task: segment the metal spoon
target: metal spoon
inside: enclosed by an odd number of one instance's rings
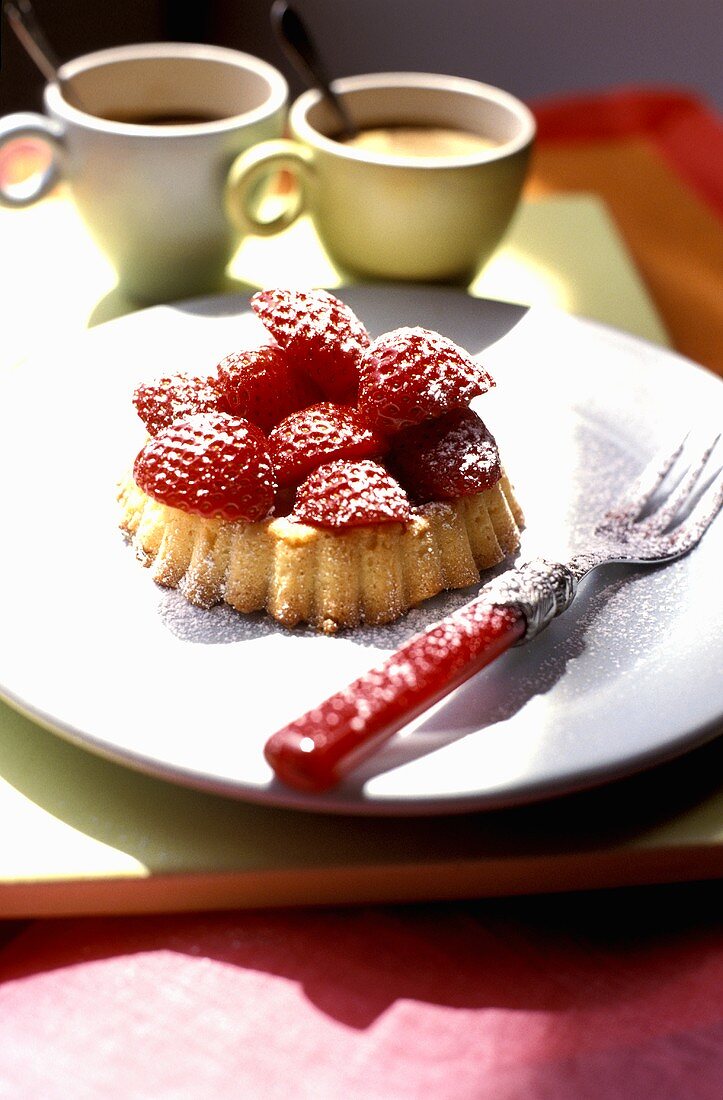
[[[341,124],[340,136],[348,138],[356,136],[358,129],[350,117],[346,107],[330,86],[330,81],[313,42],[310,37],[307,28],[294,8],[284,0],[274,0],[271,7],[270,14],[272,27],[284,52],[304,81],[318,88],[334,110]]]
[[[38,20],[30,0],[3,0],[3,9],[14,32],[28,54],[40,70],[48,82],[58,84],[65,99],[73,106],[81,110],[85,109],[81,100],[71,82],[59,76],[60,61],[47,40]]]

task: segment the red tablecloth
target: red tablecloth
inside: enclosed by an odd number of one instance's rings
[[[620,89],[608,95],[549,101],[536,106],[539,133],[530,192],[593,191],[603,198],[645,280],[677,350],[723,376],[723,126],[717,113],[689,94],[679,90],[640,91]]]
[[[711,884],[547,898],[322,911],[292,911],[34,922],[6,947],[0,959],[0,1096],[65,1100],[69,1097],[175,1097],[453,1098],[457,1100],[577,1100],[630,1097],[664,1100],[719,1100],[723,1059],[723,946],[718,925],[719,899]]]
[[[655,1097],[659,1100],[719,1100],[723,1088],[723,950],[717,885],[707,884],[540,898],[374,908],[37,921],[0,928],[0,1097],[323,1097],[575,1098]],[[620,93],[539,106],[540,135],[531,190],[589,190],[601,193],[628,242],[679,350],[722,372],[723,264],[723,136],[716,116],[690,96],[677,93]]]

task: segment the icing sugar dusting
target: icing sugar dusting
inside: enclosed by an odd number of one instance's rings
[[[254,640],[279,632],[278,624],[262,613],[242,615],[226,604],[222,603],[210,608],[202,608],[190,604],[180,590],[164,588],[158,606],[158,614],[165,627],[178,639],[192,644],[215,645],[227,645]]]

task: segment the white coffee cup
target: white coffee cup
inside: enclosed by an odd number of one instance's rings
[[[242,230],[267,236],[289,226],[302,211],[308,211],[329,254],[340,270],[360,277],[402,280],[468,282],[499,244],[519,201],[536,132],[534,117],[526,106],[508,92],[473,80],[437,74],[400,72],[357,75],[333,83],[359,129],[414,127],[455,130],[483,140],[477,151],[412,157],[400,152],[353,146],[338,139],[339,121],[318,91],[308,91],[295,101],[289,112],[290,138],[260,144],[239,157],[231,171],[227,193],[228,213]],[[299,189],[278,215],[263,221],[253,198],[260,181],[281,168],[293,173]]]
[[[39,139],[50,146],[52,159],[29,188],[0,187],[0,203],[13,206],[27,205],[46,195],[60,177],[68,180],[75,203],[93,236],[116,268],[122,293],[139,302],[156,302],[213,291],[223,285],[225,268],[240,241],[240,232],[225,216],[223,195],[229,168],[239,153],[264,140],[278,138],[284,130],[289,91],[282,75],[268,63],[245,53],[216,46],[179,43],[147,43],[104,50],[75,59],[62,67],[60,77],[73,91],[73,103],[57,82],[47,85],[44,95],[45,114],[21,113],[0,118],[0,148],[20,139]]]

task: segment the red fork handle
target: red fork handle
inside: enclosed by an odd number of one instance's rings
[[[321,792],[334,786],[343,776],[369,756],[394,733],[507,650],[524,636],[527,624],[521,612],[513,607],[496,606],[481,596],[407,642],[381,664],[271,736],[265,747],[265,757],[282,783],[302,791]]]

